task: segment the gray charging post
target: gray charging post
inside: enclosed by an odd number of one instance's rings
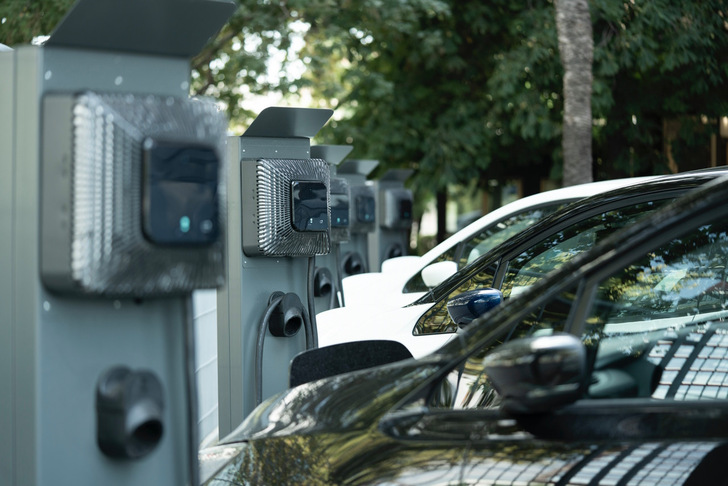
[[[413,199],[411,191],[403,186],[405,182],[414,172],[409,169],[394,169],[387,172],[379,179],[374,182],[377,195],[377,221],[376,230],[369,234],[369,251],[370,271],[380,271],[382,262],[388,259],[408,255],[410,231],[413,220]]]
[[[219,436],[223,438],[242,422],[259,401],[287,388],[289,383],[289,363],[296,354],[315,345],[316,335],[309,318],[309,300],[313,258],[330,252],[330,204],[329,199],[330,167],[324,160],[311,157],[310,139],[325,125],[333,111],[319,109],[271,107],[263,110],[241,137],[228,137],[228,151],[231,162],[227,186],[229,201],[227,216],[228,225],[226,286],[218,291],[217,306],[218,336],[218,396]]]
[[[349,241],[350,235],[351,206],[349,184],[346,179],[337,176],[337,168],[354,147],[346,145],[317,145],[311,147],[311,157],[325,160],[330,165],[331,175],[331,244],[332,248],[328,255],[316,256],[316,268],[314,278],[314,291],[316,312],[319,313],[343,305],[343,292],[341,282],[343,277],[341,269],[341,245]]]
[[[375,231],[377,215],[376,209],[377,205],[374,183],[367,179],[369,175],[378,166],[378,161],[374,160],[349,159],[340,164],[337,168],[337,174],[349,182],[350,202],[350,213],[349,240],[340,244],[341,259],[340,268],[342,278],[370,271],[369,258],[369,234]]]
[[[115,485],[181,485],[197,483],[192,337],[189,312],[191,292],[197,288],[213,288],[223,284],[223,237],[219,207],[225,204],[220,182],[224,172],[226,121],[213,103],[189,100],[189,60],[235,10],[231,2],[126,1],[89,0],[79,2],[43,46],[21,46],[0,54],[0,222],[5,230],[0,241],[0,479],[8,485],[92,484]]]

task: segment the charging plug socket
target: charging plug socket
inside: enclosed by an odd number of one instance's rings
[[[133,371],[123,366],[117,366],[104,373],[98,381],[96,392],[97,440],[99,447],[104,454],[115,459],[138,459],[145,456],[154,450],[161,440],[163,433],[163,415],[164,405],[162,384],[155,374],[146,370]]]
[[[314,297],[321,297],[330,295],[333,289],[333,280],[331,272],[326,267],[316,267],[314,274]]]
[[[268,327],[272,335],[278,337],[290,337],[295,335],[303,325],[304,321],[304,307],[298,295],[294,293],[287,293],[282,295],[282,299],[271,314]],[[275,299],[281,296],[282,292],[274,292],[269,299],[269,305]]]

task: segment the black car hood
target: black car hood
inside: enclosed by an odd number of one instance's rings
[[[433,356],[419,360],[410,359],[383,366],[337,376],[304,384],[271,397],[256,408],[237,429],[220,442],[230,443],[269,437],[278,437],[296,434],[307,434],[328,431],[359,430],[376,426],[378,419],[405,398],[416,389],[426,385],[442,368],[447,359],[443,356]]]

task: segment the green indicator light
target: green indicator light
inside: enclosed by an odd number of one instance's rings
[[[180,218],[179,225],[180,230],[182,233],[186,233],[190,230],[190,226],[191,222],[189,217],[185,216],[184,216]]]

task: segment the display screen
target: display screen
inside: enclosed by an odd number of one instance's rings
[[[404,220],[408,220],[412,219],[412,201],[408,199],[403,199],[399,201],[399,213],[400,219]]]
[[[345,228],[349,226],[349,198],[347,194],[331,194],[331,227]]]
[[[206,245],[217,241],[219,233],[218,183],[219,161],[215,151],[209,147],[191,146],[180,143],[157,142],[146,139],[143,149],[143,232],[149,242],[161,245]]]
[[[361,195],[356,197],[356,209],[357,221],[364,223],[373,223],[375,220],[375,199],[371,196]]]
[[[292,181],[292,225],[295,230],[303,232],[310,231],[326,231],[329,227],[327,200],[327,187],[323,182],[317,181]]]

